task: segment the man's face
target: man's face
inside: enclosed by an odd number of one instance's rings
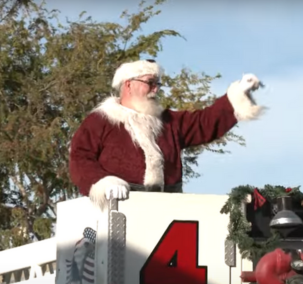
[[[139,112],[159,117],[163,111],[160,105],[157,100],[157,93],[161,85],[158,78],[154,76],[150,75],[145,75],[128,81],[126,84],[127,88],[126,92],[128,93],[128,100],[131,104],[132,108]]]
[[[130,94],[132,97],[134,96],[140,100],[140,98],[144,99],[148,98],[149,99],[155,98],[157,93],[158,92],[160,87],[158,78],[152,75],[147,75],[132,79],[129,83],[129,88]]]

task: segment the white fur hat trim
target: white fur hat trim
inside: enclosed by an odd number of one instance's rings
[[[126,63],[122,64],[116,71],[112,82],[112,87],[115,89],[119,89],[119,88],[124,81],[141,76],[148,75],[155,75],[159,77],[163,74],[163,70],[162,67],[155,62],[150,62],[147,60],[140,60],[134,62]]]

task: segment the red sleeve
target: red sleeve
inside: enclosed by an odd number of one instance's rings
[[[87,196],[88,196],[91,186],[107,175],[102,169],[98,161],[101,150],[100,140],[105,128],[102,116],[96,113],[92,113],[85,119],[73,136],[70,147],[69,166],[70,177],[73,183],[78,187],[81,194]]]
[[[226,94],[215,101],[213,105],[202,110],[197,110],[192,112],[186,111],[172,112],[175,122],[178,126],[179,131],[181,140],[181,146],[183,149],[188,147],[201,145],[202,144],[209,143],[221,137],[229,131],[237,122],[237,120],[234,114],[234,110],[227,97]]]

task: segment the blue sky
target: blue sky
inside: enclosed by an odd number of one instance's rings
[[[172,38],[163,41],[164,51],[157,57],[168,73],[178,72],[182,67],[187,67],[197,72],[205,72],[210,75],[220,73],[223,77],[212,84],[212,90],[218,95],[223,95],[230,83],[241,78],[243,73],[254,73],[268,86],[254,95],[259,103],[270,108],[259,121],[240,123],[235,132],[245,137],[247,146],[242,147],[232,143],[225,148],[233,153],[224,155],[205,153],[199,157],[199,166],[196,170],[201,174],[200,178],[191,180],[185,187],[185,192],[224,194],[229,192],[234,187],[245,184],[261,187],[266,184],[292,186],[303,185],[303,127],[301,126],[303,101],[303,1],[296,0],[256,1],[212,1],[198,0],[193,1],[169,0],[162,7],[162,13],[144,26],[143,32],[151,32],[162,29],[173,29],[181,33],[186,39]],[[121,1],[91,0],[82,1],[77,0],[48,0],[48,7],[61,9],[61,16],[75,20],[83,9],[96,20],[117,22],[123,9],[135,10],[139,2],[133,0]]]

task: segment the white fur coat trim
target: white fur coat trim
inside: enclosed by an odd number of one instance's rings
[[[257,105],[256,104],[252,98],[247,94],[245,92],[239,83],[239,81],[235,81],[237,82],[232,83],[228,89],[227,92],[227,96],[230,102],[233,107],[235,116],[239,122],[240,121],[251,120],[258,119],[265,109],[265,107]]]
[[[145,162],[146,168],[143,183],[145,186],[158,185],[164,188],[164,161],[162,152],[156,142],[156,139],[162,130],[162,124],[161,120],[153,116],[139,113],[122,106],[119,102],[119,97],[109,97],[102,103],[96,107],[93,111],[98,112],[108,119],[111,124],[119,126],[121,122],[131,137],[133,142],[136,146],[141,147],[145,155]]]

